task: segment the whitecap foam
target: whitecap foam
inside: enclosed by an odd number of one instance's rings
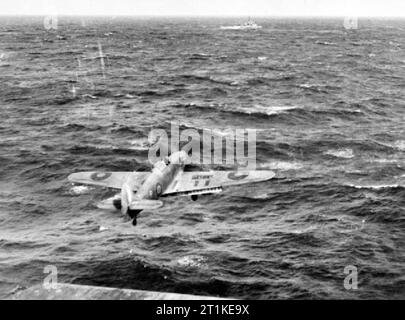
[[[135,139],[137,140],[133,140],[130,142],[131,146],[129,149],[134,150],[138,150],[142,151],[149,150],[149,149],[151,145],[147,139]]]
[[[224,130],[218,129],[210,129],[213,135],[224,137],[229,136],[234,136],[236,131],[228,128],[226,129],[222,129]]]
[[[78,195],[87,193],[90,189],[89,187],[85,186],[75,186],[71,188],[70,191],[73,194]]]
[[[181,258],[176,261],[177,264],[183,267],[190,267],[197,268],[202,266],[205,260],[205,258],[201,256],[195,255],[191,255],[189,256],[185,256]]]
[[[297,162],[277,161],[271,161],[273,162],[268,162],[260,164],[259,163],[259,168],[263,169],[276,170],[297,170],[302,168],[303,166],[303,164]]]
[[[376,160],[372,160],[372,162],[386,164],[393,164],[398,163],[398,160],[394,159],[374,159]]]
[[[354,158],[354,154],[352,149],[347,148],[345,149],[329,150],[323,153],[326,155],[335,156],[333,157],[348,159]]]
[[[336,43],[325,41],[316,41],[316,44],[328,46],[336,45]]]
[[[299,109],[299,107],[295,106],[270,106],[254,105],[253,107],[247,108],[242,108],[241,111],[247,114],[263,114],[272,115],[285,113],[292,110]]]
[[[253,196],[252,199],[259,200],[265,200],[270,196],[267,194],[261,194],[259,195]]]
[[[88,94],[84,94],[83,97],[84,98],[89,98],[94,100],[99,98],[96,97],[96,96]]]
[[[398,140],[400,141],[396,141],[393,146],[395,146],[393,147],[399,150],[404,151],[405,151],[405,140]]]
[[[349,184],[349,186],[358,189],[366,189],[379,190],[384,189],[397,188],[401,186],[397,184],[388,185],[390,184],[384,185],[357,185]]]

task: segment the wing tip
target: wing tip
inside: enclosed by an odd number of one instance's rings
[[[266,181],[273,179],[276,175],[277,174],[273,171],[267,170],[265,176],[266,174]]]
[[[67,177],[68,181],[73,182],[78,182],[82,179],[79,178],[83,177],[84,172],[76,172],[71,174]]]

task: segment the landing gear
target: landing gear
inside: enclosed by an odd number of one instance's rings
[[[132,220],[132,225],[135,226],[137,225],[137,218],[139,214],[142,210],[134,210],[128,209],[127,214],[127,219],[128,219]],[[114,207],[119,210],[121,210],[121,199],[114,199],[113,202]]]
[[[133,210],[129,209],[127,213],[128,215],[132,220],[132,225],[135,226],[137,225],[137,218],[139,214],[142,210]]]
[[[114,199],[113,202],[114,207],[118,210],[121,210],[121,199]]]

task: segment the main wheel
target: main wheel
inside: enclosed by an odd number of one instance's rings
[[[142,210],[134,210],[128,209],[127,213],[130,218],[132,219],[136,219],[138,215]]]
[[[121,199],[114,199],[113,202],[114,207],[118,210],[121,210]]]

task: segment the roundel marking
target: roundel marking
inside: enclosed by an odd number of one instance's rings
[[[248,177],[250,175],[248,174],[240,174],[233,172],[232,172],[228,174],[228,178],[232,180],[239,181],[237,180],[242,180]]]
[[[92,174],[90,178],[94,181],[101,181],[105,180],[110,177],[111,177],[111,175],[113,174],[109,173],[96,172]]]
[[[160,196],[162,193],[162,186],[159,182],[156,186],[156,192],[157,196]]]

